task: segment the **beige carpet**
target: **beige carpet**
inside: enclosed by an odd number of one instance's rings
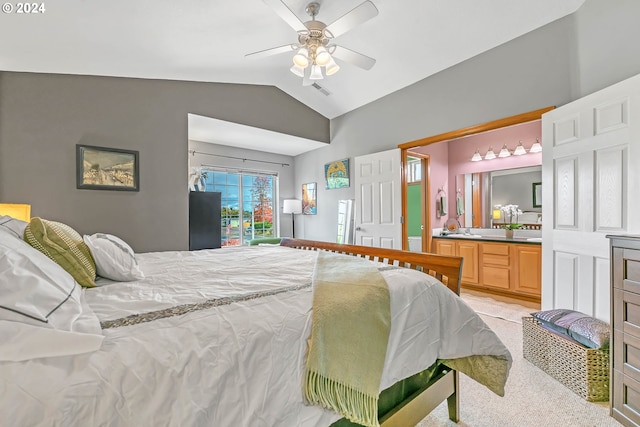
[[[565,427],[569,426],[584,427],[595,427],[622,426],[609,415],[608,403],[589,403],[527,361],[522,358],[522,334],[521,317],[534,310],[512,304],[507,304],[489,299],[473,297],[462,295],[467,303],[479,312],[488,312],[480,317],[492,328],[511,352],[514,361],[506,387],[506,397],[500,397],[464,375],[460,375],[460,421],[457,425],[449,420],[446,403],[442,404],[417,425],[419,427],[538,427]]]

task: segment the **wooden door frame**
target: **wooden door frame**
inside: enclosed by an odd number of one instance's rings
[[[430,197],[430,188],[428,178],[430,171],[430,157],[428,154],[414,153],[410,153],[406,150],[401,150],[402,172],[401,180],[402,220],[402,250],[409,250],[408,245],[408,208],[407,204],[408,198],[408,168],[404,166],[408,165],[408,157],[420,158],[421,162],[421,198],[424,202],[421,211],[421,222],[423,226],[422,233],[422,252],[430,252],[431,244],[431,233],[426,231],[431,230],[430,223],[430,216],[428,208]]]
[[[406,177],[407,171],[406,167],[408,154],[408,150],[419,147],[480,133],[505,127],[541,119],[543,114],[554,109],[556,106],[551,106],[540,109],[472,126],[431,136],[424,138],[404,143],[398,145],[401,151],[402,189],[401,194],[402,212],[403,218],[407,219],[407,181]],[[406,219],[402,223],[402,246],[404,250],[408,249],[408,233]],[[429,186],[425,184],[427,188],[426,201],[423,212],[426,212],[427,219],[430,219],[431,203]],[[423,172],[422,182],[430,183],[430,170],[428,166]],[[429,228],[425,228],[424,234],[428,234],[428,240],[431,240],[430,220],[424,224],[429,224]],[[423,238],[423,248],[426,245]],[[414,153],[411,157],[417,157]]]

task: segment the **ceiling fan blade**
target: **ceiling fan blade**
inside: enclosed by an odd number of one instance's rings
[[[342,34],[374,17],[378,14],[378,10],[372,2],[367,0],[330,24],[326,28],[335,38]]]
[[[290,44],[277,47],[246,54],[245,57],[262,58],[278,54],[295,51],[294,45]]]
[[[335,58],[348,62],[361,68],[366,70],[370,70],[375,64],[376,60],[372,58],[362,54],[346,48],[337,45],[332,54]]]
[[[307,32],[308,30],[304,24],[289,8],[285,3],[280,0],[262,0],[270,7],[287,23],[297,32]]]

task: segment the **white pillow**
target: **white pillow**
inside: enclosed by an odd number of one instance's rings
[[[97,275],[115,281],[132,281],[144,278],[144,275],[140,269],[133,250],[129,245],[119,238],[110,234],[96,233],[96,234],[83,236],[84,241],[90,249],[96,264]]]
[[[42,357],[77,354],[97,350],[100,346],[103,338],[98,318],[86,303],[81,288],[69,274],[56,263],[18,237],[11,231],[0,226],[0,361],[11,360],[16,361]]]
[[[9,216],[4,216],[0,215],[0,226],[13,233],[21,239],[24,239],[24,231],[26,227],[29,223]]]

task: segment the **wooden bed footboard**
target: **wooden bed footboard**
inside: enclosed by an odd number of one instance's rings
[[[306,250],[322,250],[356,256],[360,256],[370,260],[418,270],[435,277],[446,285],[451,290],[459,296],[463,261],[461,257],[447,256],[398,250],[297,239],[284,239],[279,243],[283,246]],[[380,427],[405,427],[415,425],[446,399],[448,404],[449,418],[455,422],[459,422],[459,373],[453,369],[443,374],[427,387],[406,399],[380,419]]]
[[[363,257],[371,260],[418,270],[437,278],[459,296],[463,261],[462,257],[448,256],[391,249],[342,244],[298,239],[290,239],[284,238],[279,245],[295,248],[310,250],[321,250]]]

